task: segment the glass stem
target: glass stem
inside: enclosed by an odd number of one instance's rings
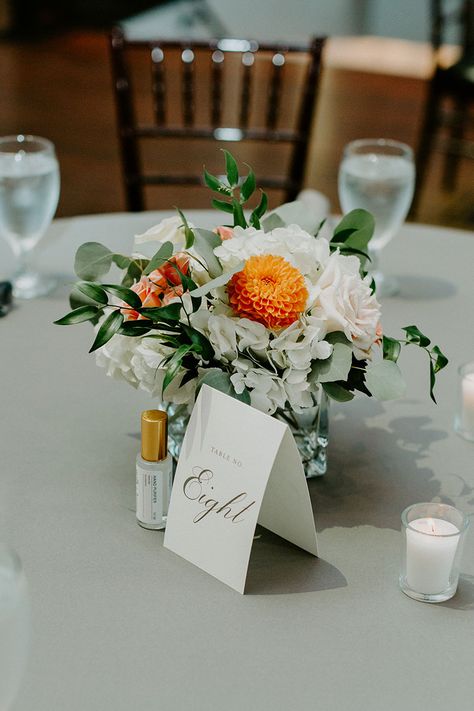
[[[31,254],[32,250],[19,249],[20,250],[17,256],[17,269],[16,273],[18,277],[19,276],[30,273],[32,271],[31,264]]]

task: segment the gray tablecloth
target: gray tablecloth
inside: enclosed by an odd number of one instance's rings
[[[387,271],[401,275],[402,295],[384,302],[384,330],[397,336],[400,326],[416,323],[444,348],[452,361],[449,370],[440,377],[437,408],[428,398],[427,362],[418,349],[408,349],[400,361],[408,381],[407,398],[383,405],[361,397],[345,406],[333,407],[328,476],[309,483],[319,534],[321,559],[315,560],[265,532],[254,544],[247,595],[241,596],[162,547],[162,533],[143,530],[134,521],[134,466],[140,410],[153,404],[145,394],[108,379],[87,353],[92,336],[88,325],[60,329],[51,323],[66,311],[66,286],[50,297],[18,305],[0,324],[1,461],[0,514],[2,533],[20,553],[29,580],[33,610],[33,645],[28,672],[14,711],[119,711],[162,709],[205,711],[221,709],[354,711],[471,709],[474,696],[474,531],[468,539],[463,562],[463,575],[457,596],[444,605],[426,605],[408,599],[398,590],[400,511],[411,502],[440,499],[474,513],[474,447],[452,433],[458,364],[474,358],[474,234],[408,224],[383,255]],[[156,213],[61,219],[54,223],[40,261],[66,274],[78,244],[97,239],[117,249],[129,250],[132,235],[156,222]],[[0,272],[4,275],[12,265],[5,246],[0,250]],[[192,221],[209,224],[210,215],[189,213]]]

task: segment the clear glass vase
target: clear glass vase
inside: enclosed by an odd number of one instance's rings
[[[329,402],[326,394],[322,389],[318,392],[313,394],[314,407],[308,409],[303,413],[297,413],[289,409],[279,410],[273,415],[288,425],[295,439],[301,458],[306,478],[312,478],[324,475],[327,469],[327,453],[329,429]],[[169,419],[169,450],[176,461],[178,457],[190,415],[186,405],[178,405],[168,404],[167,408]]]

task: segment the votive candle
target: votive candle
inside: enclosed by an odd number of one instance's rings
[[[402,514],[403,549],[403,560],[400,584],[404,593],[418,600],[429,602],[440,602],[448,599],[456,593],[459,575],[459,562],[464,534],[468,525],[468,518],[455,508],[445,504],[428,503],[411,505]]]
[[[469,363],[459,367],[459,384],[458,409],[455,420],[455,430],[464,438],[474,442],[474,363]]]

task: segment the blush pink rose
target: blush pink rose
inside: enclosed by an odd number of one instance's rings
[[[227,226],[220,226],[218,227],[217,227],[213,230],[221,239],[223,241],[230,239],[234,236],[234,233],[233,228],[231,228]]]

